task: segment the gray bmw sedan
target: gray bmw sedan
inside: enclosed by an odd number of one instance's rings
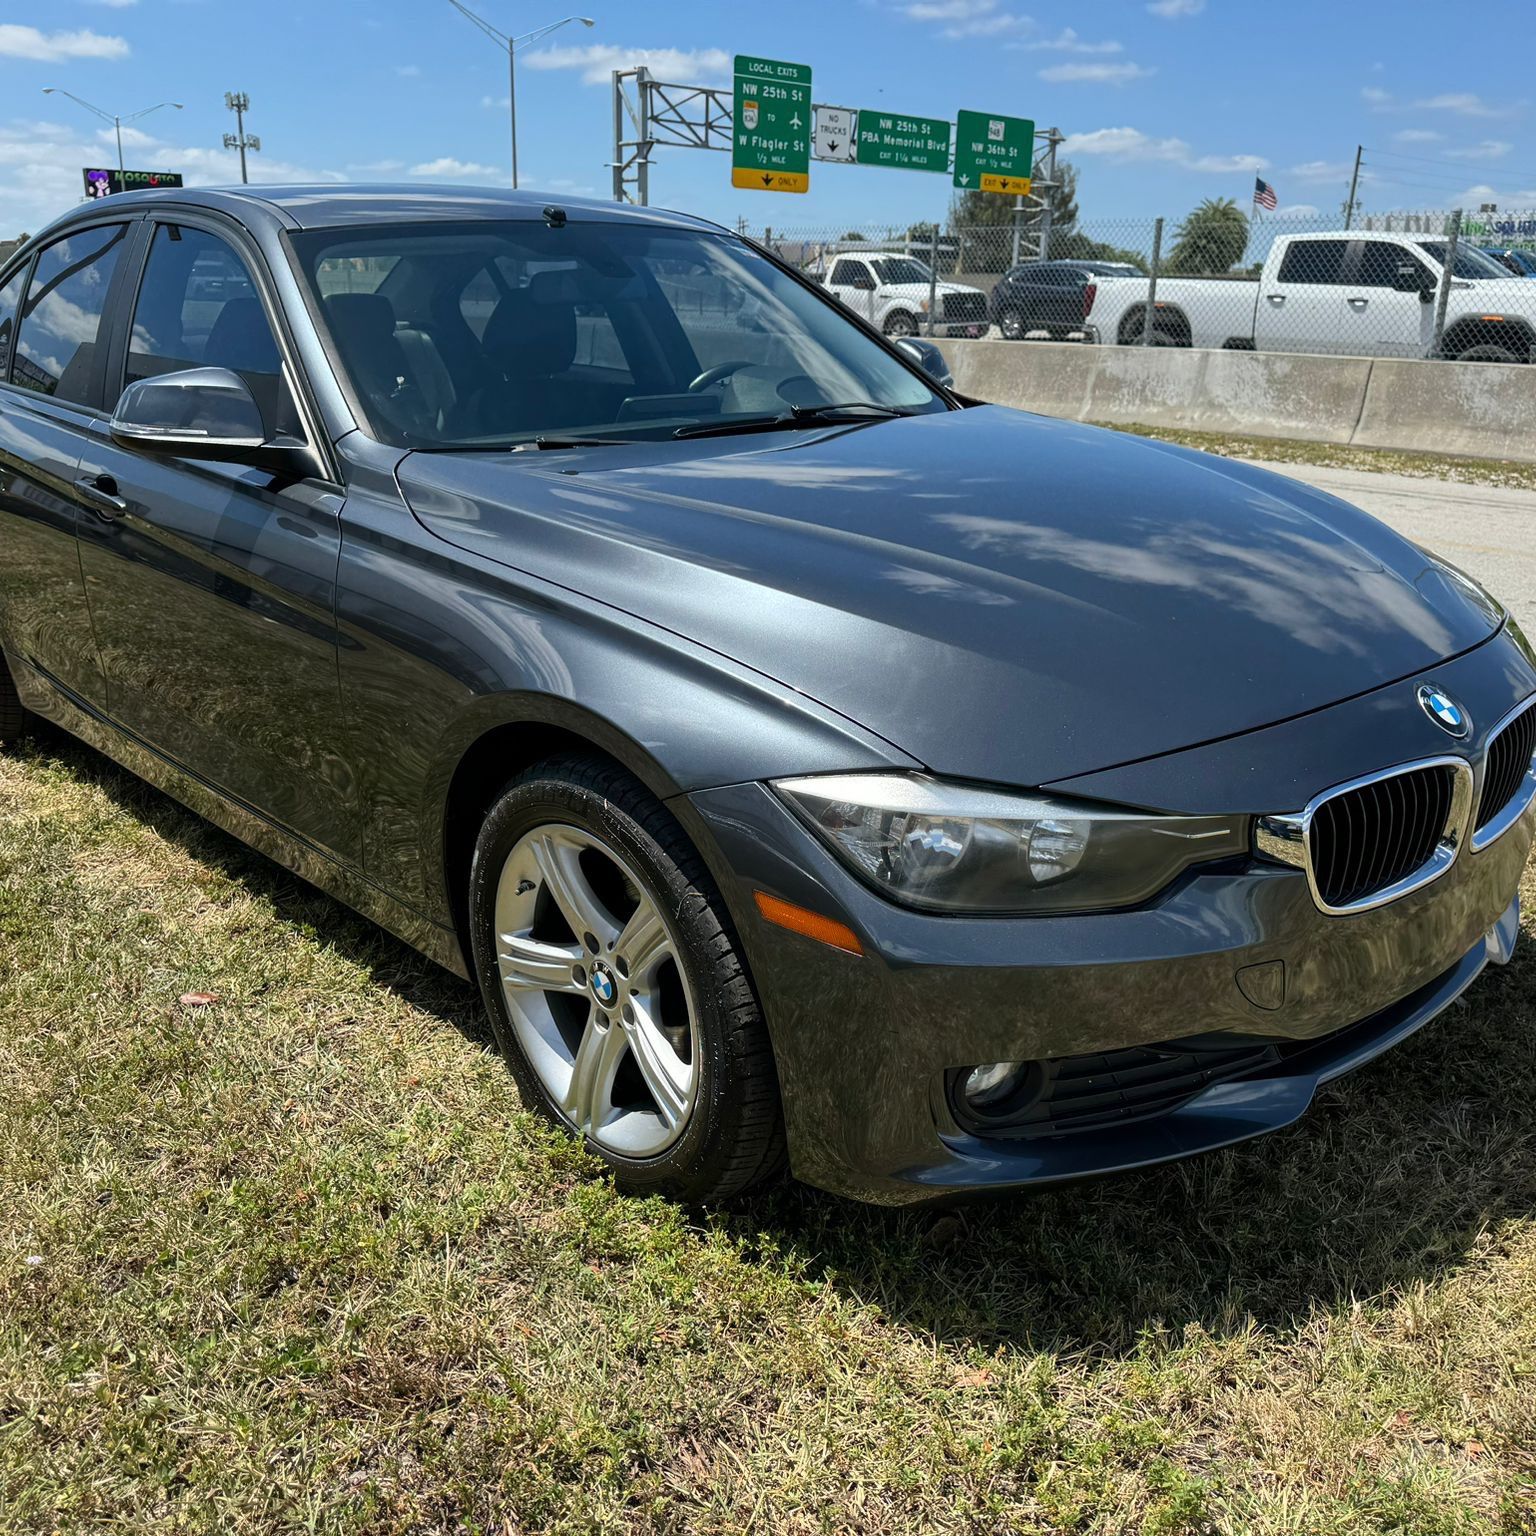
[[[1184,1157],[1293,1122],[1318,1090],[1425,1025],[1516,943],[1518,882],[1536,829],[1536,655],[1496,601],[1463,574],[1334,498],[1241,464],[965,400],[766,250],[697,218],[480,191],[297,186],[128,193],[75,211],[30,241],[0,272],[0,739],[18,735],[29,711],[62,725],[479,986],[506,1062],[528,1101],[584,1139],[625,1188],[719,1200],[778,1172],[883,1203],[1036,1186]]]

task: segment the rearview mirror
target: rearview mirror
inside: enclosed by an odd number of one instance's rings
[[[162,456],[241,464],[300,479],[314,472],[314,461],[309,446],[293,438],[268,438],[260,408],[245,381],[231,370],[206,366],[139,380],[124,389],[110,422],[111,439],[125,449]]]

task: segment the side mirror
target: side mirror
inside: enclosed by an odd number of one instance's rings
[[[130,450],[160,456],[241,464],[300,479],[314,472],[314,461],[309,447],[293,438],[269,439],[259,406],[244,379],[229,369],[206,367],[179,371],[137,381],[124,390],[110,421],[110,435],[116,444]]]
[[[896,346],[945,389],[953,386],[953,374],[940,348],[931,341],[919,338],[901,338],[896,341]]]

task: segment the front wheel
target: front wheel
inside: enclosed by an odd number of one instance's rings
[[[918,324],[916,318],[909,312],[897,310],[886,318],[883,328],[885,336],[894,339],[912,337],[918,334]]]
[[[1026,334],[1025,324],[1022,315],[1016,310],[1010,309],[1005,311],[999,316],[998,327],[1003,338],[1009,340],[1023,340]]]
[[[629,1193],[662,1192],[694,1203],[728,1198],[770,1177],[784,1160],[778,1086],[766,1028],[724,903],[696,852],[666,808],[619,767],[572,756],[545,763],[512,781],[491,808],[478,839],[471,867],[470,916],[476,973],[503,1055],[529,1104],[577,1134]]]
[[[1494,344],[1484,344],[1471,347],[1457,354],[1455,360],[1463,362],[1486,362],[1510,364],[1516,364],[1524,361],[1514,351],[1506,347]]]

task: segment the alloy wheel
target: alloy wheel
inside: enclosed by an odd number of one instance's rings
[[[579,827],[551,823],[534,828],[514,845],[500,873],[494,911],[497,966],[507,1010],[525,1056],[566,1121],[602,1150],[636,1160],[660,1156],[683,1135],[699,1089],[697,1015],[676,937],[659,904],[624,857],[605,841]]]

